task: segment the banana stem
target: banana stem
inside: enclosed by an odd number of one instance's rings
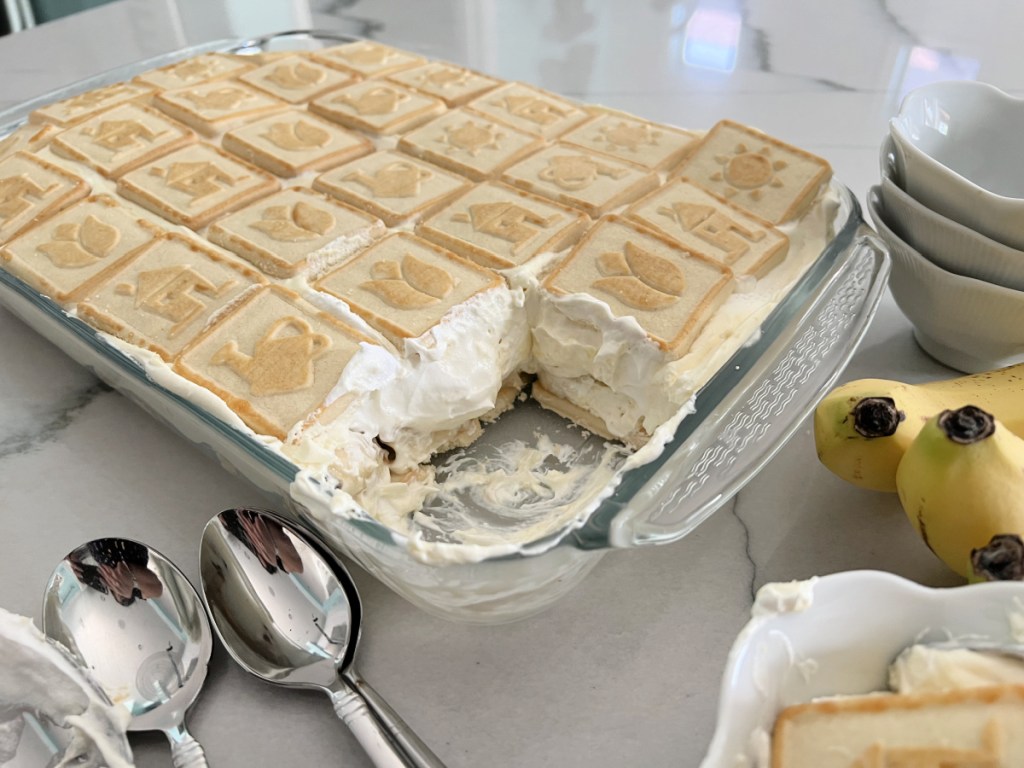
[[[976,577],[986,581],[1024,581],[1024,540],[1018,534],[998,534],[992,537],[987,546],[971,550],[971,564]]]
[[[852,411],[855,430],[865,438],[888,437],[895,433],[899,425],[906,417],[904,412],[896,408],[894,399],[890,397],[866,397],[858,401]]]
[[[945,410],[938,416],[938,426],[952,442],[964,445],[972,444],[990,437],[995,432],[995,420],[992,415],[975,406],[968,405],[956,410]]]

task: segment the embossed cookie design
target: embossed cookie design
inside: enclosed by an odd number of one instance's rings
[[[325,313],[317,311],[293,292],[276,285],[256,292],[238,307],[231,310],[188,348],[177,360],[174,370],[219,395],[254,431],[284,440],[292,428],[320,409],[350,360],[369,339]]]
[[[119,269],[107,275],[104,283],[90,292],[78,305],[79,315],[92,325],[124,340],[153,351],[169,362],[193,338],[200,332],[213,314],[229,304],[249,287],[265,282],[257,271],[232,257],[224,256],[178,234],[170,233],[161,236],[120,265]]]
[[[0,259],[5,269],[17,276],[43,294],[62,304],[72,303],[90,290],[112,268],[136,249],[151,241],[158,233],[157,228],[142,224],[140,220],[110,196],[94,196],[82,201],[29,229],[8,243],[0,252]]]
[[[538,137],[521,132],[485,117],[467,111],[453,110],[404,135],[398,144],[401,150],[430,161],[476,180],[484,180],[520,158],[541,147],[543,142]]]
[[[139,204],[169,221],[195,229],[201,228],[220,215],[275,190],[278,183],[273,177],[207,144],[196,143],[127,173],[119,179],[117,189],[122,196]]]
[[[656,124],[622,113],[609,112],[600,115],[562,136],[562,142],[612,156],[618,159],[637,164],[652,170],[669,170],[680,162],[699,140],[696,134],[668,126]]]
[[[409,129],[426,121],[444,111],[444,103],[438,99],[413,91],[387,81],[370,80],[339,88],[309,103],[309,110],[346,127],[381,135],[392,134]]]
[[[24,151],[20,151],[0,161],[0,244],[5,243],[38,220],[41,220],[68,205],[86,196],[91,189],[83,180],[63,169]]]
[[[217,221],[209,229],[208,236],[213,242],[232,251],[273,277],[290,278],[308,266],[318,271],[345,258],[384,234],[385,229],[380,219],[304,188],[294,187],[274,194]]]
[[[685,353],[713,313],[733,291],[734,283],[731,271],[700,252],[686,249],[650,230],[644,229],[617,216],[609,216],[592,228],[566,259],[544,280],[543,287],[556,295],[589,294],[605,302],[616,317],[633,317],[659,347],[672,357],[678,357]]]
[[[628,165],[609,157],[567,145],[553,145],[508,168],[502,175],[502,180],[525,190],[580,209],[595,218],[622,204],[630,202],[652,189],[658,184],[658,176],[632,165]]]
[[[456,107],[500,85],[501,81],[486,76],[470,70],[442,62],[432,62],[390,75],[389,79],[420,92],[440,99],[451,107]]]
[[[355,82],[355,76],[337,69],[324,66],[301,56],[287,56],[268,63],[258,68],[240,75],[239,79],[275,98],[294,104],[305,103],[331,90]]]
[[[32,153],[37,152],[47,146],[52,139],[61,132],[59,128],[50,124],[41,125],[35,124],[26,124],[0,139],[0,161],[19,151],[24,151]]]
[[[781,262],[788,252],[789,240],[785,235],[769,223],[684,180],[678,180],[650,194],[627,209],[627,216],[659,231],[686,247],[699,250],[730,268],[737,274],[761,277]]]
[[[524,264],[540,252],[562,250],[574,242],[591,221],[581,212],[497,183],[488,183],[477,186],[419,224],[416,233],[488,268],[504,269]]]
[[[519,83],[509,83],[471,101],[468,105],[474,110],[518,129],[551,140],[589,118],[588,114],[576,104],[535,87]]]
[[[35,110],[30,114],[29,121],[37,123],[50,123],[60,127],[69,127],[109,108],[128,102],[146,100],[154,93],[151,87],[139,83],[122,82],[87,91]]]
[[[155,110],[134,104],[125,104],[97,115],[63,132],[52,141],[52,149],[58,155],[81,162],[109,178],[114,178],[132,169],[194,141],[196,137],[190,129]]]
[[[225,135],[222,142],[224,149],[281,177],[294,177],[305,171],[323,170],[370,153],[374,146],[365,138],[344,130],[305,111],[291,110],[234,129]]]
[[[397,233],[389,236],[324,276],[316,283],[316,287],[342,300],[371,326],[401,348],[405,339],[418,337],[430,330],[454,307],[478,293],[505,284],[498,275],[409,233]]]
[[[311,57],[315,60],[328,66],[340,68],[367,78],[387,75],[398,71],[424,63],[425,59],[414,54],[371,41],[360,41],[327,48],[312,52]]]
[[[286,109],[285,104],[243,83],[235,81],[213,81],[196,86],[157,93],[153,100],[154,105],[169,116],[188,125],[203,135],[210,137],[256,118]]]
[[[824,160],[741,124],[723,119],[710,130],[699,145],[678,168],[679,173],[694,183],[726,199],[745,210],[774,224],[785,222],[801,215],[831,178],[831,168]]]
[[[379,216],[389,226],[394,226],[417,215],[425,214],[441,205],[451,197],[469,187],[469,181],[438,167],[397,152],[382,151],[356,160],[322,174],[313,181],[313,188]]]
[[[252,69],[254,65],[239,57],[215,53],[206,53],[139,74],[134,78],[135,82],[163,90],[170,90],[199,85],[213,80],[236,77]]]

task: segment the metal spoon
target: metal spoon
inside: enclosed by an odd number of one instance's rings
[[[271,513],[249,509],[233,509],[224,512],[207,522],[202,538],[200,560],[201,586],[218,635],[232,657],[249,672],[269,682],[285,686],[321,689],[330,695],[337,715],[351,730],[376,766],[383,768],[445,768],[441,762],[388,705],[356,672],[353,662],[361,625],[361,603],[348,571],[312,536]]]
[[[72,551],[58,564],[48,584],[43,605],[43,632],[64,645],[87,668],[113,701],[124,706],[131,715],[129,730],[161,730],[168,736],[174,768],[205,768],[207,764],[202,746],[186,731],[185,714],[199,693],[205,679],[212,648],[212,633],[201,599],[183,574],[166,558],[146,545],[126,539],[109,538],[93,540]]]

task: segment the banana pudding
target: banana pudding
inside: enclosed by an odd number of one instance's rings
[[[313,51],[252,55],[203,54],[36,110],[27,125],[0,139],[0,265],[141,363],[152,378],[285,457],[326,493],[345,499],[337,510],[362,509],[403,533],[414,533],[413,514],[436,487],[431,457],[477,440],[486,424],[528,397],[626,450],[664,444],[700,389],[751,336],[829,242],[837,206],[826,162],[754,129],[724,120],[705,134],[662,125],[367,41]]]

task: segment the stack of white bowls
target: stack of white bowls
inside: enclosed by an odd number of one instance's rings
[[[969,81],[934,83],[915,90],[906,96],[883,144],[881,155],[881,183],[869,191],[868,208],[877,229],[891,249],[893,264],[889,287],[898,305],[914,326],[914,335],[926,352],[950,367],[972,373],[1024,361],[1024,101],[1012,98],[993,86]]]

